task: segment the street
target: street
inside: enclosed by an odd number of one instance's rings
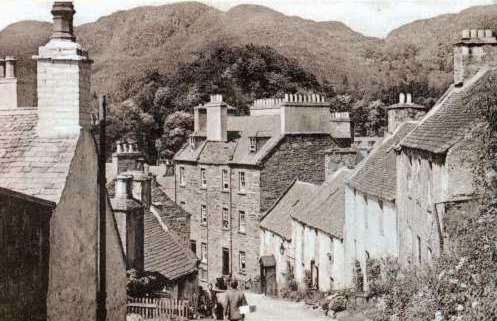
[[[329,318],[324,317],[322,313],[310,309],[305,307],[304,303],[295,303],[272,298],[257,294],[249,293],[245,294],[250,305],[256,305],[256,312],[249,315],[246,319],[248,321],[277,321],[281,320],[290,321],[307,321],[330,320]]]

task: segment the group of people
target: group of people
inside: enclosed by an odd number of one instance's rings
[[[237,280],[232,280],[230,283],[230,288],[223,293],[224,300],[219,299],[217,294],[222,292],[215,290],[214,289],[213,285],[209,283],[207,291],[203,290],[200,286],[198,301],[198,313],[200,317],[209,318],[213,318],[216,320],[229,320],[236,321],[243,320],[244,317],[239,308],[248,304],[244,293],[238,289],[238,284]]]

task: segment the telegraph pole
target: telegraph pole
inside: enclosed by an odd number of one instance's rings
[[[107,103],[106,96],[101,96],[99,100],[99,120],[98,124],[99,128],[98,168],[99,209],[97,223],[97,284],[96,301],[97,305],[96,310],[96,321],[105,321],[107,312],[106,307],[106,232],[106,206],[107,202],[106,187],[106,173],[105,169],[106,159],[106,115]]]

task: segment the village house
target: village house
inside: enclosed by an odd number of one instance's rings
[[[54,30],[48,43],[40,48],[37,57],[37,106],[28,108],[19,105],[18,92],[15,77],[15,60],[12,56],[0,61],[0,248],[2,259],[0,263],[0,291],[2,298],[0,305],[0,314],[2,320],[73,320],[92,321],[96,320],[97,300],[97,218],[100,214],[100,199],[106,188],[99,181],[99,167],[97,149],[91,130],[90,103],[91,61],[87,53],[75,40],[72,23],[74,11],[72,2],[55,2],[52,12],[54,19]],[[126,270],[117,228],[111,208],[111,203],[106,201],[106,227],[106,300],[107,320],[124,320],[126,312]]]
[[[176,202],[191,214],[191,242],[201,260],[201,281],[214,282],[223,275],[232,275],[239,279],[249,281],[259,274],[259,223],[261,216],[278,198],[295,179],[320,184],[325,180],[324,151],[333,147],[349,147],[351,142],[350,121],[347,113],[330,114],[329,105],[320,95],[286,95],[285,99],[268,99],[256,101],[250,111],[250,116],[234,116],[229,114],[229,108],[220,95],[213,95],[208,103],[195,108],[195,129],[189,140],[175,156],[175,170]]]
[[[411,133],[400,142],[397,161],[398,174],[397,183],[399,237],[399,249],[401,264],[417,265],[431,262],[432,257],[439,256],[444,247],[445,235],[444,222],[446,217],[457,215],[461,211],[471,210],[479,193],[476,184],[478,165],[484,142],[482,134],[487,123],[485,116],[486,109],[484,95],[490,95],[485,90],[488,84],[495,81],[497,62],[497,40],[491,30],[464,30],[461,39],[454,47],[454,83],[440,99],[428,114]]]
[[[198,260],[195,253],[190,249],[189,214],[176,204],[163,192],[154,175],[150,173],[148,164],[134,142],[120,142],[116,142],[116,151],[112,156],[112,163],[106,166],[111,169],[108,187],[112,198],[111,200],[128,264],[127,268],[142,272],[158,274],[160,287],[175,299],[192,299],[198,288]]]
[[[273,205],[264,215],[260,223],[260,236],[261,240],[260,244],[261,284],[262,292],[268,295],[277,295],[279,290],[289,286],[288,282],[294,275],[295,259],[294,248],[292,244],[292,226],[291,213],[293,208],[300,204],[311,195],[314,193],[318,186],[314,184],[299,181],[295,180]]]

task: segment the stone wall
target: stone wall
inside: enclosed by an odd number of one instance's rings
[[[222,275],[222,254],[223,248],[230,249],[230,269],[232,274],[239,279],[248,280],[259,274],[258,262],[260,205],[259,174],[258,169],[242,168],[231,168],[224,166],[181,163],[177,163],[175,172],[176,178],[176,200],[185,210],[191,214],[191,239],[196,245],[197,256],[201,259],[201,243],[207,243],[207,262],[201,262],[200,268],[209,270],[207,276],[200,274],[202,282],[213,282]],[[245,172],[246,189],[243,193],[238,190],[238,175],[241,170]],[[230,183],[227,191],[222,190],[222,169],[228,170]],[[223,208],[228,209],[230,220],[230,228],[224,230],[222,216]],[[208,221],[207,226],[201,225],[200,218],[201,205],[206,205]],[[240,272],[239,257],[241,251],[246,253],[246,270],[244,274]],[[246,232],[240,232],[239,217],[240,211],[245,211],[246,223]],[[200,182],[200,168],[206,168],[207,187],[202,189]],[[179,186],[180,167],[184,167],[185,179],[185,186]]]
[[[0,254],[1,258],[0,263],[0,314],[2,320],[21,321],[25,320],[42,321],[46,320],[46,303],[48,283],[49,241],[49,222],[53,206],[3,192],[0,195]]]
[[[333,147],[337,147],[335,141],[328,135],[324,134],[320,135],[287,135],[279,145],[275,149],[265,163],[261,175],[261,211],[267,210],[295,179],[312,183],[319,184],[325,181],[325,156],[324,151]]]
[[[96,226],[99,198],[97,186],[97,153],[93,138],[88,131],[82,131],[76,149],[64,190],[52,218],[50,226],[50,275],[47,300],[48,320],[61,320],[61,315],[66,320],[72,320],[91,321],[95,320],[96,306]],[[126,273],[123,253],[110,203],[107,201],[107,304],[108,314],[107,321],[124,320],[126,311]]]
[[[345,194],[346,200],[346,211],[344,233],[345,258],[344,263],[344,277],[343,281],[347,287],[353,287],[353,273],[355,261],[359,260],[367,285],[366,274],[366,263],[367,257],[379,259],[389,256],[394,257],[398,257],[398,238],[397,215],[395,203],[391,201],[384,200],[362,193],[347,185]]]

